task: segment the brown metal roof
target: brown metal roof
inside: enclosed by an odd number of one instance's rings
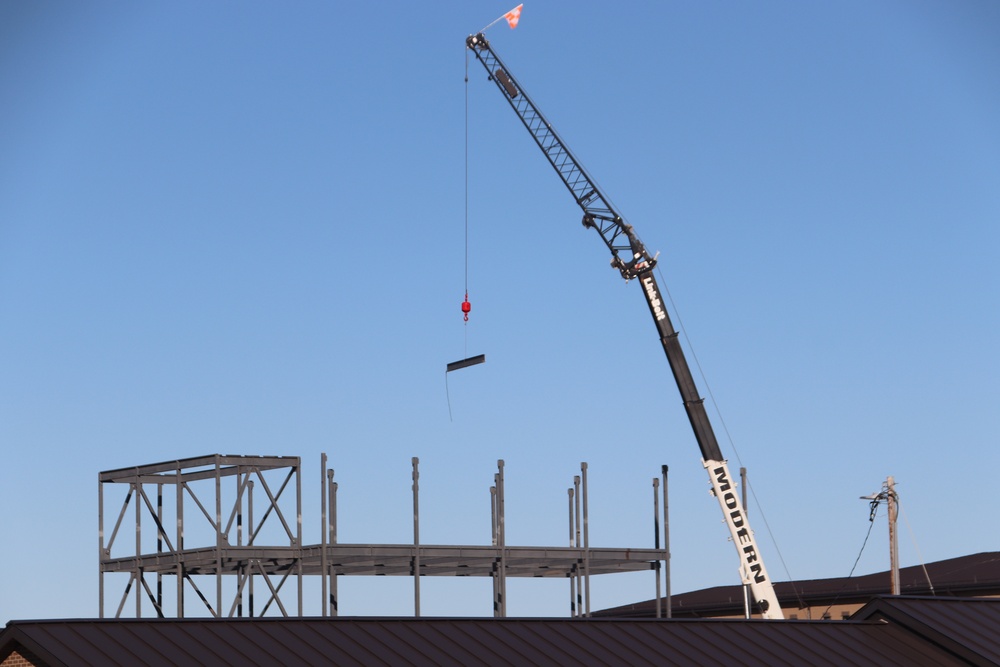
[[[862,620],[881,620],[906,628],[967,659],[973,664],[992,665],[1000,664],[1000,599],[908,597],[885,597],[874,600],[858,611],[852,618]]]
[[[528,619],[405,619],[339,618],[335,619],[180,620],[162,619],[32,621],[12,621],[0,635],[0,660],[19,647],[26,648],[51,665],[232,665],[565,665],[831,665],[963,665],[969,663],[891,622],[831,622],[694,620]]]
[[[925,566],[913,566],[900,569],[901,594],[908,596],[933,595],[962,597],[971,596],[1000,595],[1000,552],[987,552],[929,563]],[[798,608],[835,604],[864,604],[876,597],[890,593],[890,573],[886,571],[862,576],[775,583],[775,590],[783,609],[790,612]],[[691,618],[733,615],[742,615],[744,602],[742,585],[733,585],[704,589],[672,596],[672,611],[674,616]],[[595,612],[597,617],[638,618],[655,616],[655,599]]]

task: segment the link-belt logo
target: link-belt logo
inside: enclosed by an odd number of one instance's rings
[[[652,276],[647,276],[641,279],[656,321],[660,321],[666,318],[667,315],[655,286]]]
[[[719,466],[713,470],[713,474],[717,488],[717,492],[723,494],[722,499],[729,512],[728,518],[733,529],[735,537],[743,555],[745,567],[755,583],[763,583],[766,579],[762,564],[759,560],[756,550],[756,545],[752,535],[746,525],[742,509],[727,477],[727,471],[725,467]]]

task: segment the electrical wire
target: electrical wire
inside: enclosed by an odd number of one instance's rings
[[[869,527],[858,555],[850,572],[841,587],[837,592],[833,600],[824,612],[822,617],[826,617],[830,610],[839,599],[841,594],[846,587],[856,568],[859,562],[868,541],[874,525],[874,520],[877,514],[877,511],[880,499],[871,500],[870,510]]]

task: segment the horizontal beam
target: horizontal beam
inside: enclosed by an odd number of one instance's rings
[[[335,544],[325,546],[327,563],[336,574],[346,576],[412,576],[414,559],[419,555],[421,576],[491,576],[502,559],[506,563],[506,576],[532,578],[559,578],[568,576],[581,567],[585,559],[589,562],[589,572],[594,575],[628,571],[652,570],[663,557],[663,550],[646,549],[548,547],[405,545]],[[206,575],[236,573],[253,562],[269,574],[283,572],[300,562],[305,575],[322,575],[322,545],[301,547],[235,547],[194,549],[177,552],[104,559],[100,562],[101,572],[133,572],[137,564],[145,572],[169,575],[176,572],[178,563],[183,562],[186,573]]]
[[[448,363],[446,367],[446,372],[450,372],[485,362],[485,354],[481,354],[476,356],[467,358],[459,361]]]
[[[105,471],[99,472],[99,482],[130,483],[138,476],[143,483],[158,483],[169,484],[175,482],[180,469],[183,481],[215,477],[215,465],[221,466],[219,473],[223,477],[236,474],[241,468],[252,467],[264,470],[284,468],[298,468],[301,464],[300,457],[282,456],[253,456],[221,455],[218,454]],[[209,466],[211,470],[200,470]]]

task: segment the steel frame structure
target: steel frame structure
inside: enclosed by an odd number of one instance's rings
[[[337,581],[342,576],[408,576],[414,579],[414,616],[420,616],[420,578],[427,576],[491,577],[493,584],[493,616],[506,617],[506,582],[508,577],[564,578],[570,581],[570,615],[590,615],[590,576],[623,572],[654,571],[658,598],[662,571],[669,591],[669,552],[659,546],[660,517],[657,488],[660,480],[654,477],[655,546],[651,549],[590,547],[586,462],[569,490],[569,546],[531,547],[507,545],[505,531],[504,492],[504,463],[501,459],[490,490],[492,545],[424,545],[419,540],[419,460],[413,457],[413,544],[340,544],[337,534],[337,483],[322,454],[321,543],[303,546],[300,457],[215,455],[99,472],[99,616],[106,617],[106,574],[129,574],[113,615],[120,619],[132,600],[135,618],[151,608],[157,617],[185,617],[189,607],[206,610],[213,617],[303,616],[303,578],[321,577],[322,616],[337,616],[339,605]],[[108,536],[105,532],[107,485],[125,485],[123,500]],[[664,466],[663,529],[666,535],[666,470]],[[130,517],[134,517],[134,541],[124,537]],[[206,591],[208,580],[215,584],[214,595]],[[163,586],[172,579],[173,588]]]
[[[302,529],[300,459],[296,457],[258,456],[230,456],[214,455],[101,472],[99,476],[100,616],[105,615],[105,573],[126,573],[130,575],[114,616],[120,618],[133,588],[136,617],[141,617],[144,598],[151,604],[158,617],[167,616],[163,583],[166,576],[175,578],[174,617],[185,617],[185,596],[192,591],[212,616],[244,616],[244,600],[250,616],[254,616],[254,583],[263,582],[270,593],[259,614],[264,615],[273,603],[287,616],[280,593],[291,575],[296,575],[298,615],[302,613]],[[105,485],[128,484],[128,489],[110,534],[105,541]],[[223,599],[223,575],[236,577],[236,592],[226,615]],[[196,578],[215,577],[215,604],[199,587]],[[134,515],[134,542],[119,538],[130,509]],[[276,532],[285,539],[261,545],[261,531]],[[144,524],[152,524],[155,543],[142,537]],[[227,498],[222,483],[231,478],[236,490]],[[294,489],[294,499],[289,498],[291,484]],[[206,499],[204,483],[210,484]],[[194,521],[188,514],[194,509]]]

